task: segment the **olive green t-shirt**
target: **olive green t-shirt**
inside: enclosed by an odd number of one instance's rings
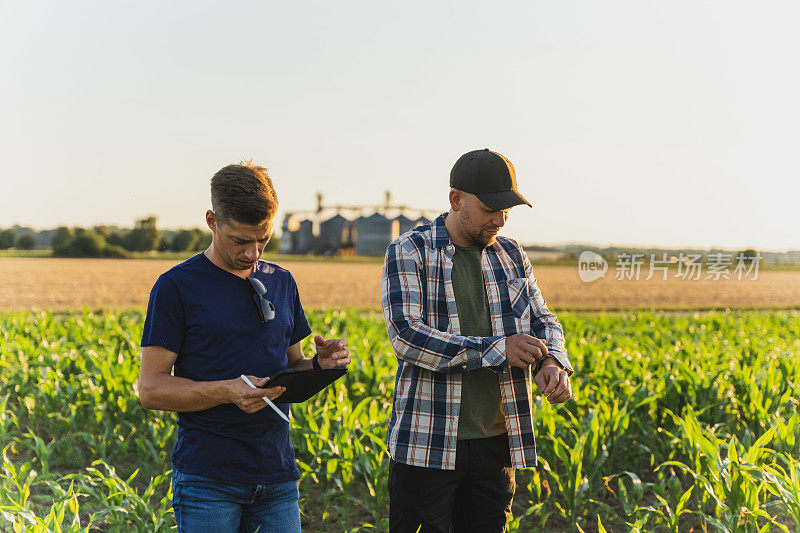
[[[457,439],[487,438],[505,433],[506,429],[501,400],[498,375],[488,367],[462,373],[462,392]],[[456,246],[453,258],[452,282],[460,326],[461,335],[486,337],[492,335],[491,321],[488,300],[481,265],[481,248],[470,248]]]

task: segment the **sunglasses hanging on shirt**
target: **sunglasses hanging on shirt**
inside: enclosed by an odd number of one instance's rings
[[[273,304],[266,297],[266,289],[262,282],[252,276],[247,278],[250,283],[251,289],[251,295],[256,306],[262,324],[266,324],[275,318],[275,310]]]

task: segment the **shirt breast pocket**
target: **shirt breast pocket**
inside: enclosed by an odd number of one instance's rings
[[[506,281],[506,285],[508,293],[509,303],[515,318],[524,321],[530,319],[530,298],[527,278],[513,278]]]

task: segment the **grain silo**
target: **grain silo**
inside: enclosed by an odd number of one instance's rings
[[[296,233],[299,226],[295,223],[295,219],[292,214],[286,214],[283,220],[281,227],[282,232],[279,244],[279,254],[287,254],[294,253],[296,241]]]
[[[296,238],[293,252],[299,254],[306,254],[310,251],[313,244],[313,222],[310,220],[301,220],[299,223],[299,227],[295,235]]]
[[[402,234],[412,229],[417,225],[415,220],[413,220],[401,214],[395,220],[398,225],[398,235]]]
[[[320,228],[319,239],[321,246],[327,250],[332,251],[338,250],[345,243],[345,232],[347,223],[347,219],[339,214],[336,215],[320,223]]]
[[[356,253],[360,256],[382,256],[393,237],[393,228],[397,226],[393,221],[378,213],[376,213],[368,217],[362,217],[356,220]]]
[[[307,254],[311,250],[313,243],[313,222],[310,220],[301,220],[299,223],[299,227],[296,233],[296,239],[294,253],[303,254]]]

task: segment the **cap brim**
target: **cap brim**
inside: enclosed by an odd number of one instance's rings
[[[501,210],[508,209],[514,206],[525,204],[532,208],[532,205],[520,194],[517,191],[512,190],[508,191],[485,193],[474,193],[476,197],[488,207],[495,210]]]

